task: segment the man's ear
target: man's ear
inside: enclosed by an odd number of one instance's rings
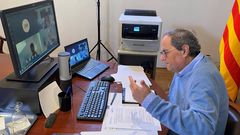
[[[189,45],[185,44],[182,46],[182,53],[184,56],[188,56],[189,52],[190,52],[189,49]]]

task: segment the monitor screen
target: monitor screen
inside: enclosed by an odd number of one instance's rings
[[[60,45],[59,40],[57,25],[54,7],[53,0],[46,0],[48,1],[43,1],[14,8],[8,9],[1,11],[1,17],[2,23],[7,40],[8,45],[14,69],[15,74],[17,78],[23,78],[24,74],[28,74],[32,68],[39,64],[45,58],[56,48]],[[40,76],[36,74],[35,76]],[[47,68],[46,73],[48,69]]]
[[[87,38],[82,40],[81,40],[72,44],[68,45],[64,47],[66,52],[69,52],[70,54],[70,64],[71,68],[73,68],[79,65],[79,64],[84,62],[85,61],[90,59],[89,49],[88,42]]]

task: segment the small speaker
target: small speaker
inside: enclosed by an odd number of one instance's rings
[[[72,94],[72,75],[69,61],[70,59],[70,53],[68,52],[61,52],[58,54],[59,70],[59,75],[60,83],[60,87],[62,91],[68,92],[67,94],[73,95]]]
[[[59,76],[60,80],[65,81],[70,80],[72,77],[70,66],[69,59],[70,61],[70,53],[68,52],[61,52],[58,54],[59,70]]]

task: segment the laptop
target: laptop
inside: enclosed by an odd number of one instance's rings
[[[84,39],[79,41],[72,44],[68,45],[64,47],[65,51],[70,53],[70,65],[72,73],[75,74],[79,75],[90,80],[94,79],[97,76],[109,68],[109,65],[106,64],[100,61],[91,58],[89,51],[89,47],[87,38]]]

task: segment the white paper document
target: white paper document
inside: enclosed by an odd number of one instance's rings
[[[150,81],[144,72],[144,69],[140,66],[133,66],[119,65],[118,68],[118,72],[115,74],[110,75],[114,77],[116,82],[120,82],[122,83],[122,87],[125,88],[124,102],[138,103],[137,102],[132,96],[132,93],[130,87],[130,82],[128,78],[130,76],[132,76],[135,81],[136,79],[136,82],[139,86],[141,80],[144,80],[147,85],[150,86],[152,85]]]
[[[158,135],[157,132],[145,131],[138,131],[134,130],[136,131],[93,131],[85,132],[81,132],[81,135]]]
[[[125,106],[111,106],[108,111],[108,114],[106,119],[104,119],[102,130],[113,129],[127,129],[131,130],[156,131],[162,131],[161,126],[159,121],[151,116],[143,107]]]
[[[5,121],[4,117],[0,116],[0,130],[6,129],[5,128]]]
[[[60,94],[61,90],[57,84],[56,81],[54,81],[39,92],[39,97],[40,103],[43,113],[44,114],[46,118],[52,113],[59,109],[60,108],[59,104],[58,95],[59,92]]]

